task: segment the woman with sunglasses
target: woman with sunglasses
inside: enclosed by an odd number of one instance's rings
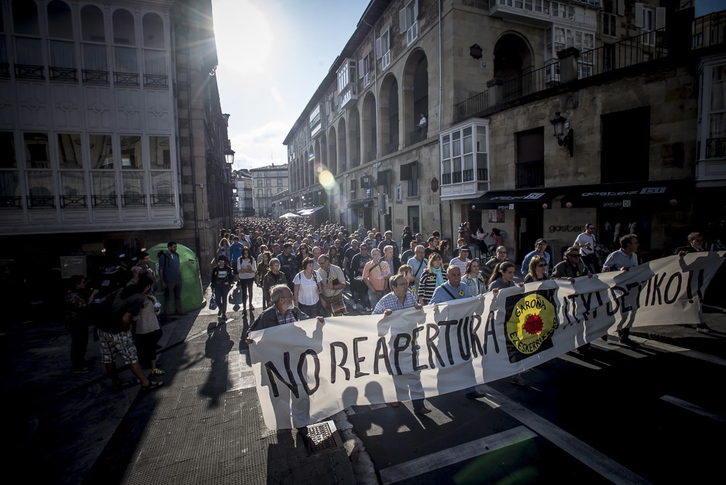
[[[547,263],[544,257],[538,255],[533,257],[530,261],[528,274],[524,277],[524,283],[534,282],[539,281],[543,281],[549,278],[546,273]]]

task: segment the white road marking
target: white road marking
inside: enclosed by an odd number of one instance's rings
[[[518,427],[489,436],[462,444],[406,462],[380,470],[381,481],[385,485],[401,481],[479,456],[536,437],[536,434],[523,426]]]
[[[615,484],[645,484],[649,482],[592,447],[561,429],[545,419],[515,402],[489,386],[485,385],[479,387],[480,393],[482,389],[487,395],[486,403],[496,403],[497,408],[505,412],[570,455]]]
[[[638,343],[664,351],[675,353],[696,359],[705,361],[722,366],[726,366],[726,359],[716,356],[665,343],[654,340],[652,340],[631,336],[631,339]]]
[[[669,395],[665,395],[660,397],[661,400],[665,401],[697,414],[711,419],[720,422],[726,422],[726,417],[711,412],[704,408],[680,399]]]

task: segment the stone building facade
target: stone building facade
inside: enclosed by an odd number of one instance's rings
[[[511,257],[521,258],[539,237],[547,238],[556,261],[586,223],[596,223],[601,240],[614,247],[615,237],[635,230],[641,238],[644,260],[666,254],[692,230],[716,232],[725,214],[723,204],[699,200],[702,186],[714,191],[725,185],[722,80],[724,35],[723,11],[695,17],[693,6],[683,2],[583,1],[380,1],[372,0],[362,15],[355,31],[284,141],[292,176],[291,199],[299,206],[303,195],[325,190],[330,218],[354,230],[359,224],[400,233],[405,224],[427,235],[436,230],[455,238],[460,223],[505,230]],[[555,138],[553,121],[562,120],[564,132]],[[418,127],[422,114],[427,124]]]
[[[87,258],[82,270],[94,279],[103,268],[136,256],[141,250],[172,239],[191,248],[199,257],[204,277],[208,277],[207,262],[214,258],[220,227],[232,227],[231,178],[225,155],[230,149],[227,133],[227,115],[222,113],[215,75],[217,61],[210,0],[140,0],[135,2],[48,0],[0,0],[0,151],[0,226],[3,230],[4,285],[18,289],[16,282],[59,281],[60,256]],[[15,268],[23,268],[23,274],[15,274]]]

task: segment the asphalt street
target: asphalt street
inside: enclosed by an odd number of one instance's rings
[[[715,331],[705,335],[688,326],[675,325],[646,327],[635,332],[636,347],[598,340],[589,356],[572,352],[524,374],[525,385],[515,385],[506,379],[479,388],[487,397],[467,400],[460,392],[427,399],[432,414],[416,416],[410,406],[356,406],[334,417],[343,445],[312,453],[295,430],[270,431],[262,422],[244,336],[250,320],[260,313],[260,294],[256,295],[253,312],[228,312],[231,318],[221,325],[215,313],[205,308],[164,325],[159,364],[167,373],[159,378],[165,386],[155,392],[141,393],[138,385],[114,394],[101,366],[97,344],[90,341],[88,355],[92,370],[88,374],[72,375],[68,361],[69,337],[61,323],[30,322],[2,326],[2,389],[4,422],[0,434],[6,449],[2,459],[8,470],[21,470],[23,481],[58,484],[156,484],[239,483],[243,484],[458,483],[707,483],[720,474],[721,446],[713,446],[723,438],[726,404],[717,386],[725,378],[726,313],[706,313],[706,320]],[[122,375],[131,380],[128,369]]]

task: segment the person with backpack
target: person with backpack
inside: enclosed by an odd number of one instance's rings
[[[140,275],[138,283],[120,289],[108,295],[104,301],[99,304],[99,311],[96,322],[102,361],[111,380],[114,392],[119,392],[135,384],[133,381],[122,382],[118,376],[115,361],[119,353],[137,380],[141,383],[142,391],[148,391],[156,389],[162,386],[162,382],[151,381],[145,376],[139,363],[137,350],[131,332],[132,325],[135,318],[139,316],[145,302],[144,292],[148,292],[153,287],[153,280],[145,275]]]

